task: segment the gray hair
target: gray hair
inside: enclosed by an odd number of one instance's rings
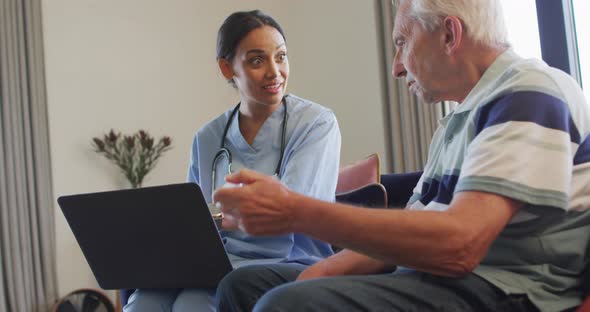
[[[441,21],[441,17],[450,16],[456,16],[461,20],[466,31],[467,36],[473,40],[483,45],[491,47],[510,47],[507,37],[507,29],[504,18],[502,7],[499,0],[392,0],[394,6],[399,7],[400,3],[407,1],[411,1],[409,13],[410,17],[415,19],[428,31],[433,31],[440,26]]]

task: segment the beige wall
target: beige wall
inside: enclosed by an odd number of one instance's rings
[[[60,195],[126,187],[125,182],[115,167],[93,152],[89,140],[111,128],[129,132],[142,128],[157,136],[168,135],[174,139],[174,149],[164,156],[158,166],[147,178],[145,185],[165,184],[184,181],[192,136],[199,127],[237,102],[236,93],[222,80],[215,63],[215,38],[217,29],[224,18],[235,10],[260,8],[274,16],[286,30],[291,66],[290,91],[332,108],[338,117],[343,137],[342,164],[348,163],[376,151],[384,158],[383,128],[374,6],[372,1],[344,0],[261,0],[257,1],[217,0],[43,0],[43,17],[54,195]],[[60,295],[80,287],[98,287],[59,209],[55,205],[58,274]]]

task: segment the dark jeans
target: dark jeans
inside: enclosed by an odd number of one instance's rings
[[[493,285],[473,274],[460,278],[441,277],[425,273],[411,271],[403,273],[356,276],[327,277],[299,282],[293,282],[298,275],[306,267],[298,264],[275,264],[271,265],[256,265],[240,268],[227,275],[220,283],[217,290],[219,311],[334,311],[500,311],[538,311],[525,296],[507,296]]]

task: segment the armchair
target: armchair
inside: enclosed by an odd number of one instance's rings
[[[335,200],[338,202],[351,204],[366,207],[387,207],[387,193],[385,187],[380,183],[381,179],[380,172],[380,160],[378,154],[371,154],[365,158],[343,167],[339,171],[338,179],[337,183]]]

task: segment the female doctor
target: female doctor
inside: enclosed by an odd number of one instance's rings
[[[224,185],[224,175],[247,168],[269,175],[274,175],[292,190],[309,196],[333,202],[337,180],[341,139],[339,128],[334,113],[325,107],[286,92],[289,70],[286,42],[282,28],[273,18],[257,11],[232,13],[219,28],[217,42],[217,59],[221,74],[238,90],[240,102],[234,107],[208,123],[197,132],[194,138],[188,176],[188,180],[201,186],[206,199],[210,202],[214,191]],[[281,263],[288,265],[309,265],[332,254],[330,245],[307,236],[295,233],[272,237],[252,237],[239,230],[229,221],[224,218],[221,233],[227,251],[234,268],[248,264]],[[215,289],[186,289],[154,290],[140,289],[133,293],[123,311],[214,311]]]

